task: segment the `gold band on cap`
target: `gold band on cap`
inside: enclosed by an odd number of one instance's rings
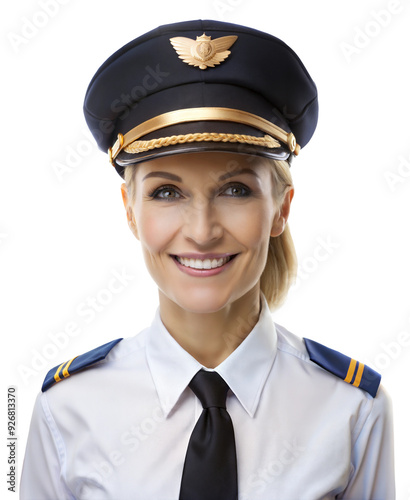
[[[236,134],[214,133],[190,133],[192,134],[176,135],[145,141],[139,140],[135,141],[123,149],[128,153],[139,153],[149,151],[158,148],[181,144],[196,142],[223,142],[249,144],[269,148],[275,148],[280,147],[280,143],[268,135],[261,137],[257,137],[248,135]]]
[[[114,166],[114,161],[118,154],[125,148],[142,137],[152,132],[169,126],[187,122],[202,121],[226,121],[239,123],[251,126],[268,134],[278,140],[287,144],[291,152],[297,155],[300,149],[293,134],[285,131],[276,125],[263,118],[253,114],[240,110],[228,108],[210,107],[203,107],[201,108],[189,108],[168,112],[150,119],[140,124],[124,135],[118,133],[118,138],[112,147],[108,151],[110,161]]]

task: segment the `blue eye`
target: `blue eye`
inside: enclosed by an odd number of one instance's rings
[[[167,201],[173,201],[182,198],[182,196],[175,186],[169,185],[165,185],[167,186],[162,186],[156,189],[148,195],[150,198],[155,199]],[[249,197],[252,191],[247,187],[241,184],[236,183],[228,186],[220,192],[220,195],[235,198]]]
[[[251,192],[250,189],[243,185],[239,184],[234,184],[229,186],[222,192],[225,194],[229,196],[236,197],[244,197],[249,196]]]
[[[152,193],[148,196],[155,199],[170,200],[181,198],[181,196],[173,186],[163,186],[159,188],[158,188]]]

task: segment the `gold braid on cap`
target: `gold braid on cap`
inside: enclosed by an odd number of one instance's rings
[[[242,143],[261,146],[263,147],[272,148],[280,147],[280,143],[270,136],[258,137],[248,135],[217,133],[190,133],[192,134],[178,135],[144,141],[137,140],[123,149],[128,153],[139,153],[144,152],[158,148],[165,147],[178,144],[182,144],[196,142],[219,142]]]
[[[108,151],[110,161],[115,167],[114,160],[122,150],[131,153],[147,151],[152,149],[181,143],[207,141],[240,142],[272,148],[280,147],[279,141],[285,143],[293,154],[298,155],[300,148],[293,134],[287,132],[276,125],[263,118],[245,111],[230,108],[205,107],[201,108],[190,108],[172,111],[152,118],[135,127],[124,135],[120,134],[113,146]],[[167,137],[145,141],[139,141],[140,138],[154,131],[173,125],[198,121],[223,121],[239,123],[251,126],[267,134],[263,137],[258,137],[234,134],[201,133]],[[128,148],[137,148],[132,150]]]

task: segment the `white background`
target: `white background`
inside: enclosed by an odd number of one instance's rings
[[[120,195],[121,180],[94,143],[83,120],[82,105],[87,85],[100,64],[122,45],[160,24],[200,18],[210,18],[252,26],[281,38],[297,52],[319,88],[320,117],[316,135],[291,166],[296,190],[290,222],[300,264],[300,276],[285,305],[273,315],[275,320],[300,336],[310,337],[367,363],[379,370],[394,403],[398,500],[410,500],[409,447],[410,304],[409,299],[410,128],[409,5],[405,0],[346,0],[342,2],[291,0],[189,0],[170,2],[47,0],[9,1],[1,21],[2,76],[1,81],[0,260],[2,358],[1,363],[1,497],[6,498],[6,386],[15,385],[18,391],[18,430],[19,474],[21,467],[33,403],[46,372],[55,365],[113,339],[133,335],[149,324],[157,305],[157,292],[143,264],[138,244],[129,231]],[[93,318],[84,315],[86,297],[99,297],[104,303]],[[118,293],[109,295],[106,291],[116,274],[126,276]],[[59,178],[55,166],[65,166],[67,171]],[[74,322],[77,330],[67,333]]]

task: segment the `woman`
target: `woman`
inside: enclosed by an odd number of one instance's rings
[[[34,410],[21,484],[22,499],[254,499],[308,500],[329,499],[394,499],[393,452],[390,404],[377,374],[367,366],[310,340],[300,338],[272,322],[270,311],[283,301],[296,272],[296,259],[287,223],[294,190],[289,169],[291,160],[312,137],[317,121],[317,95],[315,85],[297,55],[279,39],[249,28],[212,21],[193,21],[160,27],[123,47],[102,65],[88,87],[84,108],[86,119],[101,149],[109,150],[110,161],[125,181],[121,188],[129,226],[141,245],[148,270],[158,286],[159,307],[151,326],[133,338],[116,340],[53,368],[47,376]]]

